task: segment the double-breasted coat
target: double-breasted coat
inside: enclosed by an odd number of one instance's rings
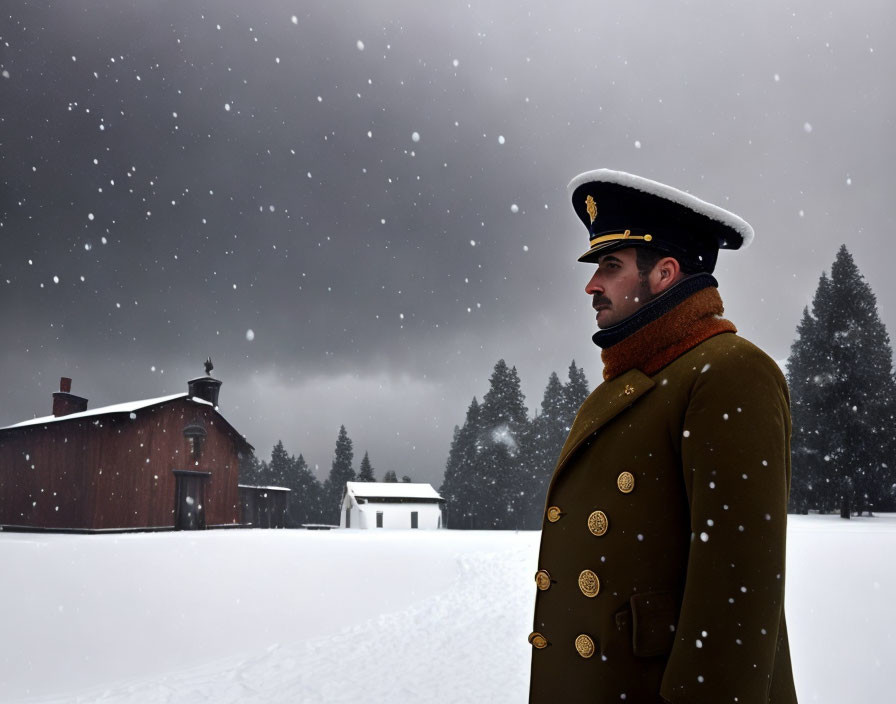
[[[711,336],[649,377],[635,368],[599,385],[579,410],[552,477],[547,494],[535,590],[530,697],[532,704],[617,702],[691,704],[792,704],[795,700],[784,611],[786,515],[790,478],[790,417],[787,385],[776,363],[749,342],[731,332]]]

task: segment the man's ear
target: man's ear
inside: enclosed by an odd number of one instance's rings
[[[665,257],[656,263],[649,277],[650,290],[652,294],[659,295],[676,283],[682,278],[681,268],[679,262],[673,257]]]

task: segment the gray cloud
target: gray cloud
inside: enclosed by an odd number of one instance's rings
[[[722,253],[717,271],[728,314],[745,334],[778,359],[785,358],[802,308],[843,241],[875,290],[888,328],[896,325],[889,252],[893,95],[891,85],[893,11],[887,3],[681,4],[598,7],[589,2],[546,6],[386,3],[158,5],[93,2],[46,9],[24,3],[12,9],[0,43],[2,154],[0,309],[5,343],[2,425],[47,412],[59,375],[69,375],[93,406],[181,391],[209,353],[224,384],[221,409],[264,455],[278,438],[326,472],[340,422],[381,473],[389,468],[438,483],[454,424],[461,422],[470,397],[484,393],[492,366],[499,356],[518,366],[533,411],[550,371],[564,372],[573,356],[597,383],[600,357],[589,340],[594,323],[584,285],[590,271],[574,261],[586,239],[566,202],[565,183],[580,171],[607,165],[667,182],[735,211],[755,225],[757,241],[742,253]]]

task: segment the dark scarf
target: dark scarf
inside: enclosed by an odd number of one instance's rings
[[[593,336],[594,343],[602,347],[603,375],[606,381],[636,367],[649,376],[654,374],[685,352],[712,336],[725,332],[736,332],[736,327],[729,321],[721,317],[724,310],[721,298],[716,288],[718,282],[709,274],[704,273],[688,277],[620,323],[600,331]]]

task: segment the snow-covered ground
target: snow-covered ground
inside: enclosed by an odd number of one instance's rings
[[[435,531],[370,533],[350,530],[328,532],[227,530],[210,532],[79,536],[0,533],[0,702],[203,703],[452,703],[467,701],[515,704],[526,700],[530,651],[526,638],[531,628],[538,533]],[[896,687],[896,558],[896,514],[845,521],[833,516],[789,517],[787,612],[797,690],[801,702],[889,702]]]

